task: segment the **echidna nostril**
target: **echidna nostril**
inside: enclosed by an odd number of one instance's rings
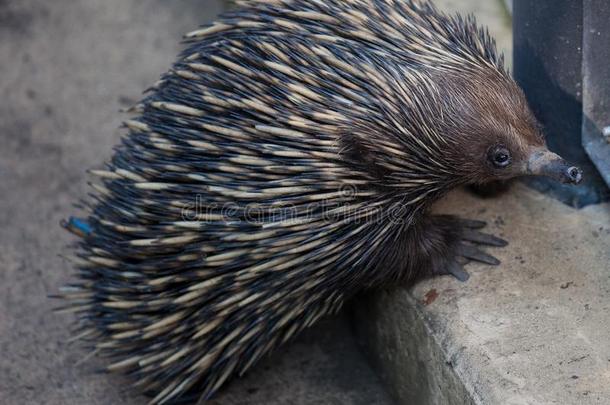
[[[570,179],[570,180],[576,184],[580,183],[582,179],[582,170],[577,167],[570,167],[567,172]]]

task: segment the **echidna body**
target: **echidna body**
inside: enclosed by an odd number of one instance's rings
[[[73,220],[66,225],[83,236],[77,256],[79,281],[64,290],[70,307],[81,315],[82,334],[98,352],[112,359],[107,370],[126,372],[157,403],[168,403],[191,391],[207,399],[231,376],[244,374],[260,358],[324,316],[337,311],[346,300],[361,290],[437,274],[468,278],[458,262],[464,257],[493,264],[497,261],[462,240],[501,246],[504,241],[472,230],[481,224],[428,214],[429,205],[455,186],[533,174],[546,174],[567,182],[578,182],[581,174],[548,150],[520,89],[505,71],[491,39],[471,18],[447,17],[428,2],[409,0],[271,0],[245,2],[218,22],[188,35],[189,47],[138,107],[139,116],[125,123],[130,131],[106,168],[92,172],[100,178],[86,221]]]

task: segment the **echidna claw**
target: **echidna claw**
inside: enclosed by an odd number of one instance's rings
[[[476,220],[464,219],[460,218],[459,221],[459,225],[463,226],[464,228],[475,229],[481,229],[487,226],[487,222],[483,221]]]
[[[469,241],[483,245],[498,247],[504,247],[508,245],[508,242],[503,239],[497,237],[493,235],[480,232],[473,229],[463,229],[462,236],[463,240]]]
[[[469,280],[470,276],[470,274],[465,270],[461,264],[456,261],[450,263],[447,269],[447,273],[453,276],[458,280],[462,282],[465,282]]]
[[[483,263],[496,266],[501,263],[498,259],[482,251],[476,247],[471,245],[464,244],[460,244],[457,251],[457,254],[466,258]]]
[[[458,239],[451,249],[452,257],[442,265],[442,269],[437,274],[451,275],[462,282],[466,282],[470,277],[469,273],[465,270],[465,266],[474,261],[489,265],[496,266],[500,264],[500,260],[480,249],[480,246],[503,247],[507,246],[508,242],[501,238],[480,231],[480,229],[485,227],[487,223],[483,221],[464,219],[452,216],[440,216],[441,221],[446,221],[450,226],[458,231],[457,235]]]

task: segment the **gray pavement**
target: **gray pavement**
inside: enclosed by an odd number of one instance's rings
[[[71,205],[87,193],[85,169],[99,166],[108,158],[120,135],[119,126],[125,115],[118,112],[138,101],[142,91],[156,81],[161,73],[167,70],[180,49],[179,42],[182,34],[211,19],[222,8],[219,1],[203,0],[151,1],[123,0],[57,0],[45,2],[32,0],[0,1],[0,136],[0,405],[44,404],[139,404],[147,401],[129,391],[129,381],[125,378],[96,373],[102,363],[96,358],[83,361],[88,353],[77,345],[67,343],[72,317],[51,312],[53,303],[46,297],[70,280],[71,266],[56,255],[73,239],[59,227],[59,221],[75,211]],[[230,385],[212,404],[295,404],[388,404],[389,400],[357,349],[344,317],[323,323],[265,361],[246,377]]]

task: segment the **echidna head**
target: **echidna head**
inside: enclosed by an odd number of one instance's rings
[[[445,104],[450,112],[443,125],[453,144],[451,161],[457,166],[452,169],[461,173],[469,183],[484,183],[496,180],[504,180],[520,176],[545,176],[553,178],[564,183],[578,184],[582,179],[582,170],[567,163],[563,158],[548,150],[542,133],[542,129],[529,107],[523,92],[511,77],[503,72],[487,70],[479,74],[459,75],[449,75],[441,79],[447,99]]]

